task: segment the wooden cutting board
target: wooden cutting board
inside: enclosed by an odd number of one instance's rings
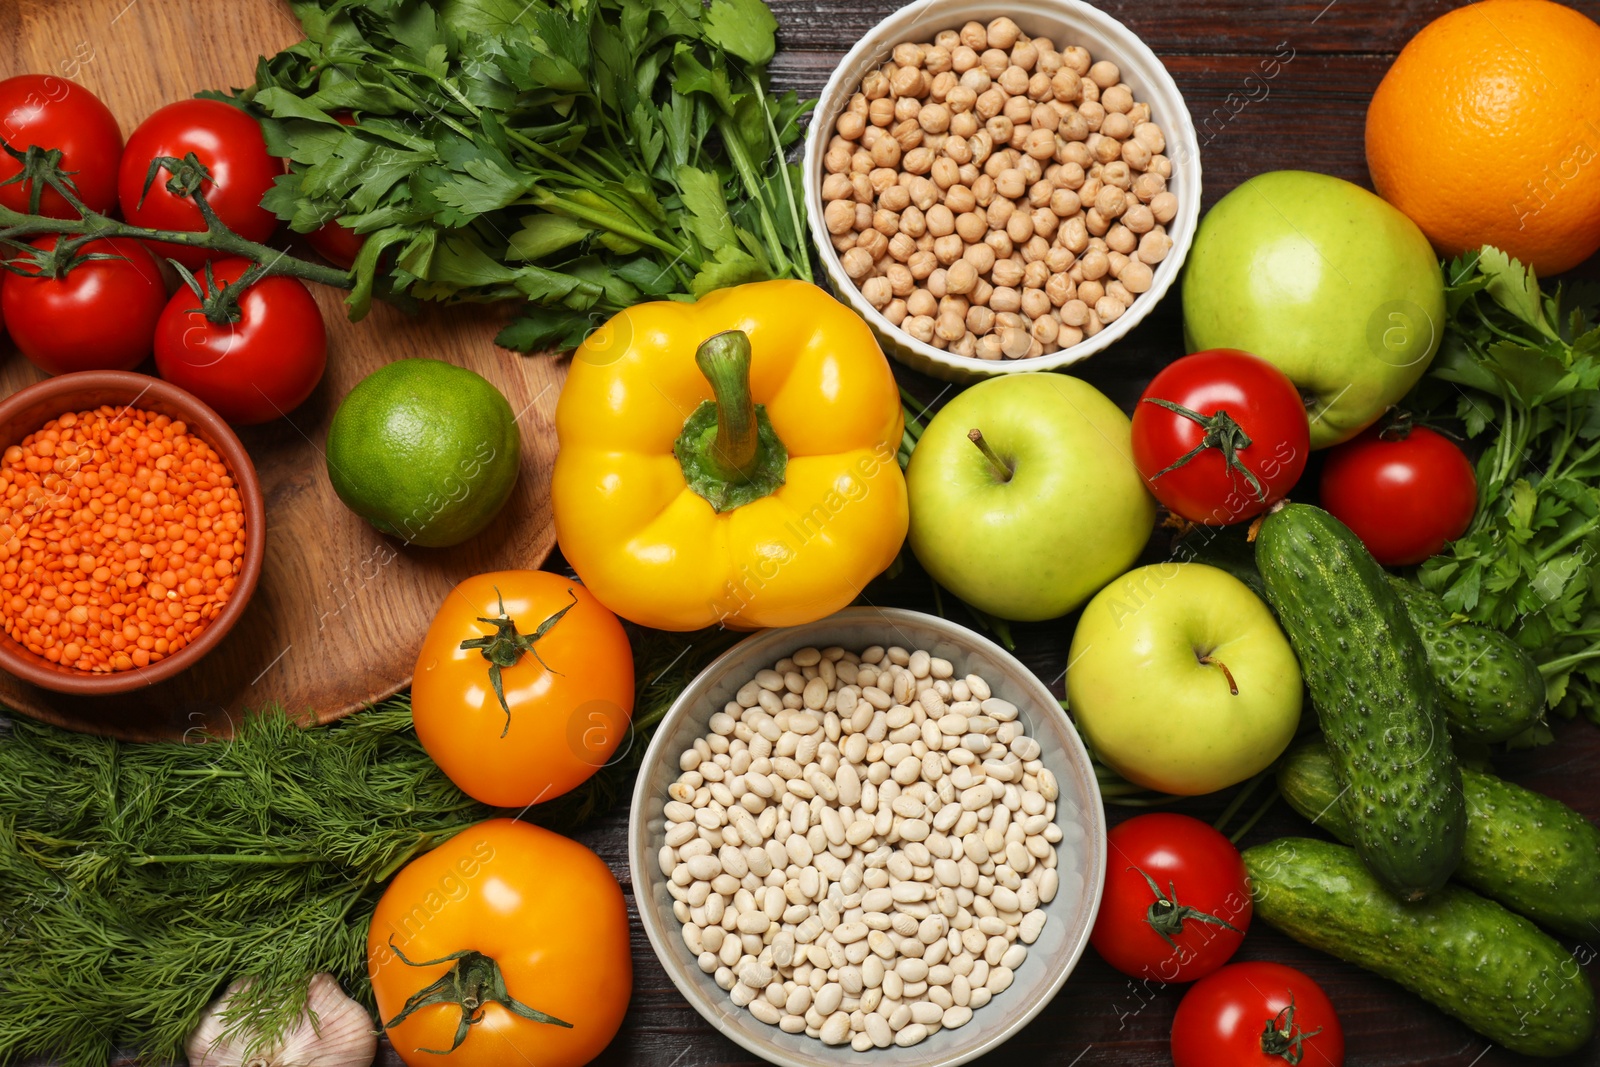
[[[409,685],[417,649],[434,613],[454,583],[479,572],[540,565],[554,543],[548,476],[556,452],[552,416],[565,369],[550,356],[526,357],[495,347],[493,337],[508,312],[501,309],[428,307],[416,318],[383,306],[358,325],[346,321],[339,291],[313,286],[330,332],[327,374],[312,398],[284,420],[239,432],[259,472],[267,510],[266,558],[258,590],[233,632],[199,665],[171,681],[121,696],[95,699],[65,698],[0,673],[0,704],[71,729],[139,740],[193,736],[202,730],[227,731],[245,711],[278,704],[328,722]],[[498,386],[519,416],[523,450],[518,488],[492,528],[451,550],[410,548],[379,534],[340,503],[327,479],[322,450],[328,422],[342,397],[368,373],[395,359],[432,357],[470,368]],[[300,39],[299,25],[281,0],[0,0],[0,78],[36,72],[68,77],[95,92],[117,116],[126,138],[151,111],[201,90],[249,85],[258,55],[271,54]],[[0,345],[0,396],[40,380],[43,375],[8,345]]]

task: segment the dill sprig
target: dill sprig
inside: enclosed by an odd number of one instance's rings
[[[311,974],[329,970],[353,997],[372,1007],[365,957],[366,926],[385,882],[411,859],[496,812],[466,797],[433,765],[414,734],[408,696],[326,726],[304,730],[276,709],[246,719],[232,739],[141,745],[70,733],[27,720],[14,720],[0,746],[0,992],[9,1009],[0,1020],[0,1064],[46,1053],[68,1067],[101,1067],[129,1049],[146,1062],[174,1062],[209,1002],[233,979],[253,979],[229,1009],[232,1027],[271,1039],[299,1018]],[[572,831],[625,797],[652,730],[689,679],[737,637],[724,631],[672,634],[634,630],[638,684],[633,730],[612,762],[583,786],[522,816],[557,830]]]

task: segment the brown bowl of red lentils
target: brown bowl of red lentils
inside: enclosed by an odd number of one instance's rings
[[[264,506],[255,470],[242,444],[222,419],[193,395],[157,378],[121,371],[90,371],[52,377],[0,400],[0,630],[0,668],[41,688],[77,695],[110,695],[161,682],[186,669],[219,643],[244,611],[258,581],[264,552]]]

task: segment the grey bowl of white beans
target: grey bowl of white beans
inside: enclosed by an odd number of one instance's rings
[[[905,5],[874,26],[842,59],[821,94],[810,122],[802,165],[810,234],[834,293],[869,323],[889,356],[932,377],[964,384],[1003,373],[1059,370],[1106,349],[1126,335],[1149,314],[1177,280],[1199,221],[1201,180],[1199,144],[1189,111],[1174,80],[1156,55],[1133,31],[1105,12],[1081,0],[1030,0],[1022,4],[995,3],[990,0],[930,0]],[[1175,199],[1176,211],[1165,217],[1165,252],[1147,254],[1141,242],[1137,256],[1150,261],[1140,281],[1127,283],[1134,293],[1112,322],[1065,313],[1076,303],[1066,292],[1052,294],[1040,317],[1059,320],[1045,334],[1033,331],[1034,344],[1025,353],[985,351],[982,341],[1000,341],[1002,328],[968,325],[967,336],[928,334],[934,318],[915,311],[907,318],[906,299],[893,299],[886,287],[878,301],[870,298],[853,278],[826,219],[827,155],[841,116],[862,92],[865,76],[886,68],[898,45],[931,43],[943,31],[960,31],[965,24],[989,25],[1002,19],[1025,38],[1046,39],[1056,50],[1083,49],[1093,60],[1110,62],[1124,88],[1164,133],[1156,148],[1168,172],[1163,189]],[[981,264],[977,270],[1011,295],[1021,292],[1027,326],[1038,327],[1040,318],[1027,307],[1028,288],[989,274]],[[909,261],[889,241],[887,253],[874,253],[873,281],[881,286],[891,258],[901,270]],[[1056,273],[1032,295],[1042,298],[1063,275]],[[965,349],[974,329],[985,331],[976,349]],[[927,287],[926,273],[917,273],[916,289]],[[913,336],[916,318],[921,319],[925,336]],[[905,298],[909,290],[896,286],[892,297]],[[938,276],[952,263],[941,255]],[[881,192],[868,206],[884,207]],[[991,300],[972,296],[972,303],[991,304]],[[878,228],[881,211],[873,216],[872,228]],[[951,286],[952,293],[976,292]],[[1084,298],[1098,309],[1095,296]]]
[[[852,608],[812,624],[754,634],[704,669],[658,725],[637,779],[630,812],[629,860],[640,919],[663,967],[690,1004],[721,1032],[748,1051],[784,1067],[824,1067],[849,1054],[888,1064],[951,1067],[993,1050],[1019,1031],[1054,998],[1084,952],[1099,904],[1106,862],[1105,816],[1087,752],[1060,704],[1024,665],[991,641],[944,619],[902,609]],[[879,653],[882,670],[855,663],[863,652]]]

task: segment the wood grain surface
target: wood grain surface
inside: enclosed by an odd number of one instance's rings
[[[1398,49],[1424,24],[1455,5],[1447,0],[1193,0],[1106,0],[1098,5],[1130,26],[1162,57],[1183,91],[1201,135],[1207,206],[1247,177],[1262,171],[1290,167],[1319,170],[1366,184],[1361,136],[1367,100]],[[1600,1047],[1557,1061],[1535,1061],[1500,1050],[1392,983],[1303,947],[1258,922],[1237,958],[1277,960],[1305,970],[1329,992],[1344,1023],[1350,1067],[1512,1067],[1535,1064],[1600,1065]],[[1119,976],[1089,951],[1055,1001],[1018,1037],[979,1064],[989,1067],[1020,1063],[1045,1067],[1167,1067],[1170,1027],[1183,988],[1153,987]],[[201,11],[207,27],[222,28],[241,11],[276,0],[137,0],[114,27],[93,21],[127,0],[0,0],[0,41],[38,40],[37,24],[46,19],[73,24],[70,34],[0,56],[0,69],[52,69],[82,40],[109,50],[114,34],[125,32],[151,48],[136,65],[174,69],[231,55],[236,82],[248,76],[248,57],[293,38],[293,21],[280,12],[267,40],[185,35],[173,11]],[[623,1030],[597,1063],[609,1067],[709,1067],[756,1062],[693,1011],[671,985],[635,924],[635,993]],[[780,22],[780,52],[773,65],[775,82],[813,96],[854,39],[897,6],[889,0],[771,0]],[[1600,819],[1600,728],[1580,722],[1558,724],[1556,744],[1500,760],[1499,772]],[[1177,291],[1122,343],[1074,370],[1127,408],[1156,369],[1182,353]],[[1019,657],[1060,693],[1074,618],[1015,628]],[[579,837],[607,861],[629,891],[625,798]],[[871,602],[934,610],[926,579],[913,567],[895,581],[874,583],[866,595]],[[409,610],[399,582],[373,586],[327,625],[353,625],[353,616]],[[1244,845],[1314,830],[1280,803],[1244,840]],[[540,382],[541,367],[476,345],[469,356],[486,373],[497,360]],[[309,461],[279,481],[288,495],[317,493],[321,472]],[[410,667],[385,680],[375,660],[343,664],[375,691],[389,690]],[[80,79],[116,102],[122,70],[85,70]],[[944,385],[900,370],[901,380],[928,402],[946,396]],[[1181,803],[1177,809],[1210,819],[1221,810],[1223,797]],[[1274,78],[1261,83],[1261,62],[1289,47],[1294,54]],[[548,424],[524,422],[529,449],[548,448]],[[1600,950],[1599,935],[1572,948],[1587,964]],[[1575,0],[1573,6],[1600,17],[1600,0]],[[389,343],[416,346],[414,324]],[[398,1067],[401,1058],[385,1043],[379,1062]],[[342,349],[371,326],[340,332]],[[840,1052],[840,1062],[871,1064],[871,1057]],[[20,380],[14,359],[5,365],[7,387]],[[1112,823],[1135,812],[1112,806]],[[125,120],[140,111],[113,103]],[[324,549],[316,539],[294,552]]]
[[[242,712],[275,703],[323,722],[393,694],[408,685],[419,640],[453,584],[473,573],[539,565],[555,542],[547,488],[555,447],[551,418],[565,369],[558,360],[522,358],[492,345],[503,311],[473,307],[431,310],[414,317],[383,306],[358,325],[346,321],[339,291],[313,286],[330,332],[328,372],[313,396],[284,420],[239,431],[260,475],[268,515],[266,558],[258,590],[235,630],[197,667],[172,680],[111,698],[71,698],[43,691],[0,673],[0,701],[27,714],[75,729],[141,740],[229,728]],[[323,451],[327,425],[343,396],[368,373],[393,360],[417,357],[445,360],[481,373],[505,394],[519,420],[523,443],[519,486],[491,529],[453,549],[422,549],[382,536],[341,504],[326,475]],[[56,73],[86,85],[110,106],[127,136],[151,111],[203,89],[246,85],[252,80],[256,59],[299,40],[299,26],[281,0],[0,0],[0,77],[26,72]],[[43,377],[28,361],[9,349],[0,358],[0,393],[8,393]]]

